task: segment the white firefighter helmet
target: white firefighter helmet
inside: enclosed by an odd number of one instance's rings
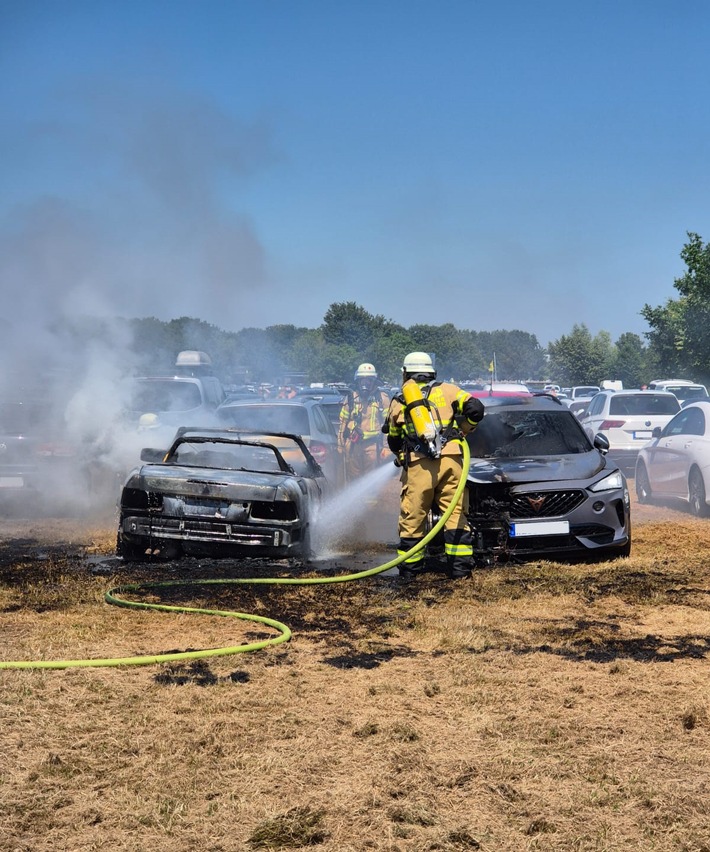
[[[437,375],[430,354],[420,351],[410,353],[404,358],[402,369],[403,374],[408,375],[424,374],[431,375]]]
[[[361,363],[358,367],[355,373],[355,380],[359,379],[368,378],[377,379],[377,372],[373,364],[369,363]]]

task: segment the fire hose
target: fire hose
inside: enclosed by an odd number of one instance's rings
[[[463,448],[462,474],[450,504],[430,531],[410,550],[383,564],[357,573],[315,578],[233,578],[161,581],[120,585],[106,591],[104,598],[107,604],[128,608],[178,613],[186,613],[233,618],[254,622],[273,628],[278,631],[278,635],[261,641],[231,646],[201,650],[119,658],[34,661],[0,661],[0,669],[56,669],[147,665],[224,656],[259,650],[288,641],[292,635],[290,628],[282,622],[263,616],[242,612],[169,605],[130,600],[122,595],[156,589],[194,586],[233,585],[283,585],[298,586],[343,583],[362,579],[380,574],[395,567],[425,547],[442,529],[461,498],[466,482],[470,458],[470,452],[466,440],[455,439]]]

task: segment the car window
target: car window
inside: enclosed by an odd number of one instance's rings
[[[588,438],[571,412],[524,411],[488,412],[477,428],[469,437],[471,455],[477,458],[500,457],[515,457],[572,454],[587,452],[592,448]]]
[[[587,411],[587,415],[595,415],[600,412],[604,404],[605,396],[603,395],[596,395],[589,404]]]
[[[700,409],[695,408],[693,409],[685,409],[670,421],[663,430],[662,437],[669,437],[679,435],[703,435],[705,431],[705,417],[703,413]]]
[[[609,415],[625,416],[633,416],[672,415],[678,412],[679,405],[678,401],[674,396],[644,393],[636,395],[615,395],[610,398]]]
[[[293,405],[280,405],[237,405],[224,407],[220,412],[220,416],[231,425],[246,430],[258,430],[294,433],[303,436],[310,436],[310,429],[308,413],[305,407]]]
[[[261,472],[275,472],[281,469],[276,452],[273,448],[231,442],[215,441],[196,441],[188,439],[175,444],[166,462],[185,466],[237,470],[247,470]]]
[[[672,392],[681,400],[694,399],[699,399],[706,396],[706,389],[702,386],[694,386],[690,387],[667,388]]]
[[[319,432],[327,434],[330,434],[331,430],[330,422],[329,422],[321,405],[313,406],[312,411],[315,423]]]

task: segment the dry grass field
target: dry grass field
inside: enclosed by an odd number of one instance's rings
[[[162,600],[265,614],[287,623],[295,633],[291,642],[254,653],[149,667],[0,671],[0,850],[107,850],[163,852],[312,849],[327,852],[582,850],[667,850],[710,852],[710,523],[673,509],[633,506],[635,546],[631,558],[578,566],[541,562],[482,570],[470,582],[450,583],[434,572],[407,586],[386,575],[330,587],[207,587],[166,591]],[[286,572],[288,566],[190,561],[165,568],[125,565],[113,558],[113,518],[92,520],[0,521],[0,611],[3,660],[111,657],[238,644],[271,635],[267,628],[233,619],[132,611],[105,605],[102,595],[109,586],[149,577],[252,576]],[[372,545],[335,565],[347,573],[390,560],[392,550]]]

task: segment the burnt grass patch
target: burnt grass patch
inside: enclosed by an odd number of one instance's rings
[[[562,646],[549,644],[510,649],[514,653],[520,655],[532,653],[547,653],[573,661],[580,662],[608,663],[623,659],[639,662],[669,663],[684,659],[707,659],[710,655],[710,636],[691,635],[669,639],[650,634],[641,638],[616,638],[610,635],[606,639],[590,638],[584,635],[584,627],[580,627],[580,635],[570,641],[569,636],[576,628],[571,628],[561,631],[558,638],[563,642]]]
[[[158,672],[154,675],[153,680],[158,685],[181,685],[192,684],[198,686],[212,686],[221,682],[240,683],[249,683],[250,677],[248,672],[238,670],[222,677],[215,675],[206,661],[197,659],[193,661],[164,664]],[[178,653],[177,649],[165,653]]]

